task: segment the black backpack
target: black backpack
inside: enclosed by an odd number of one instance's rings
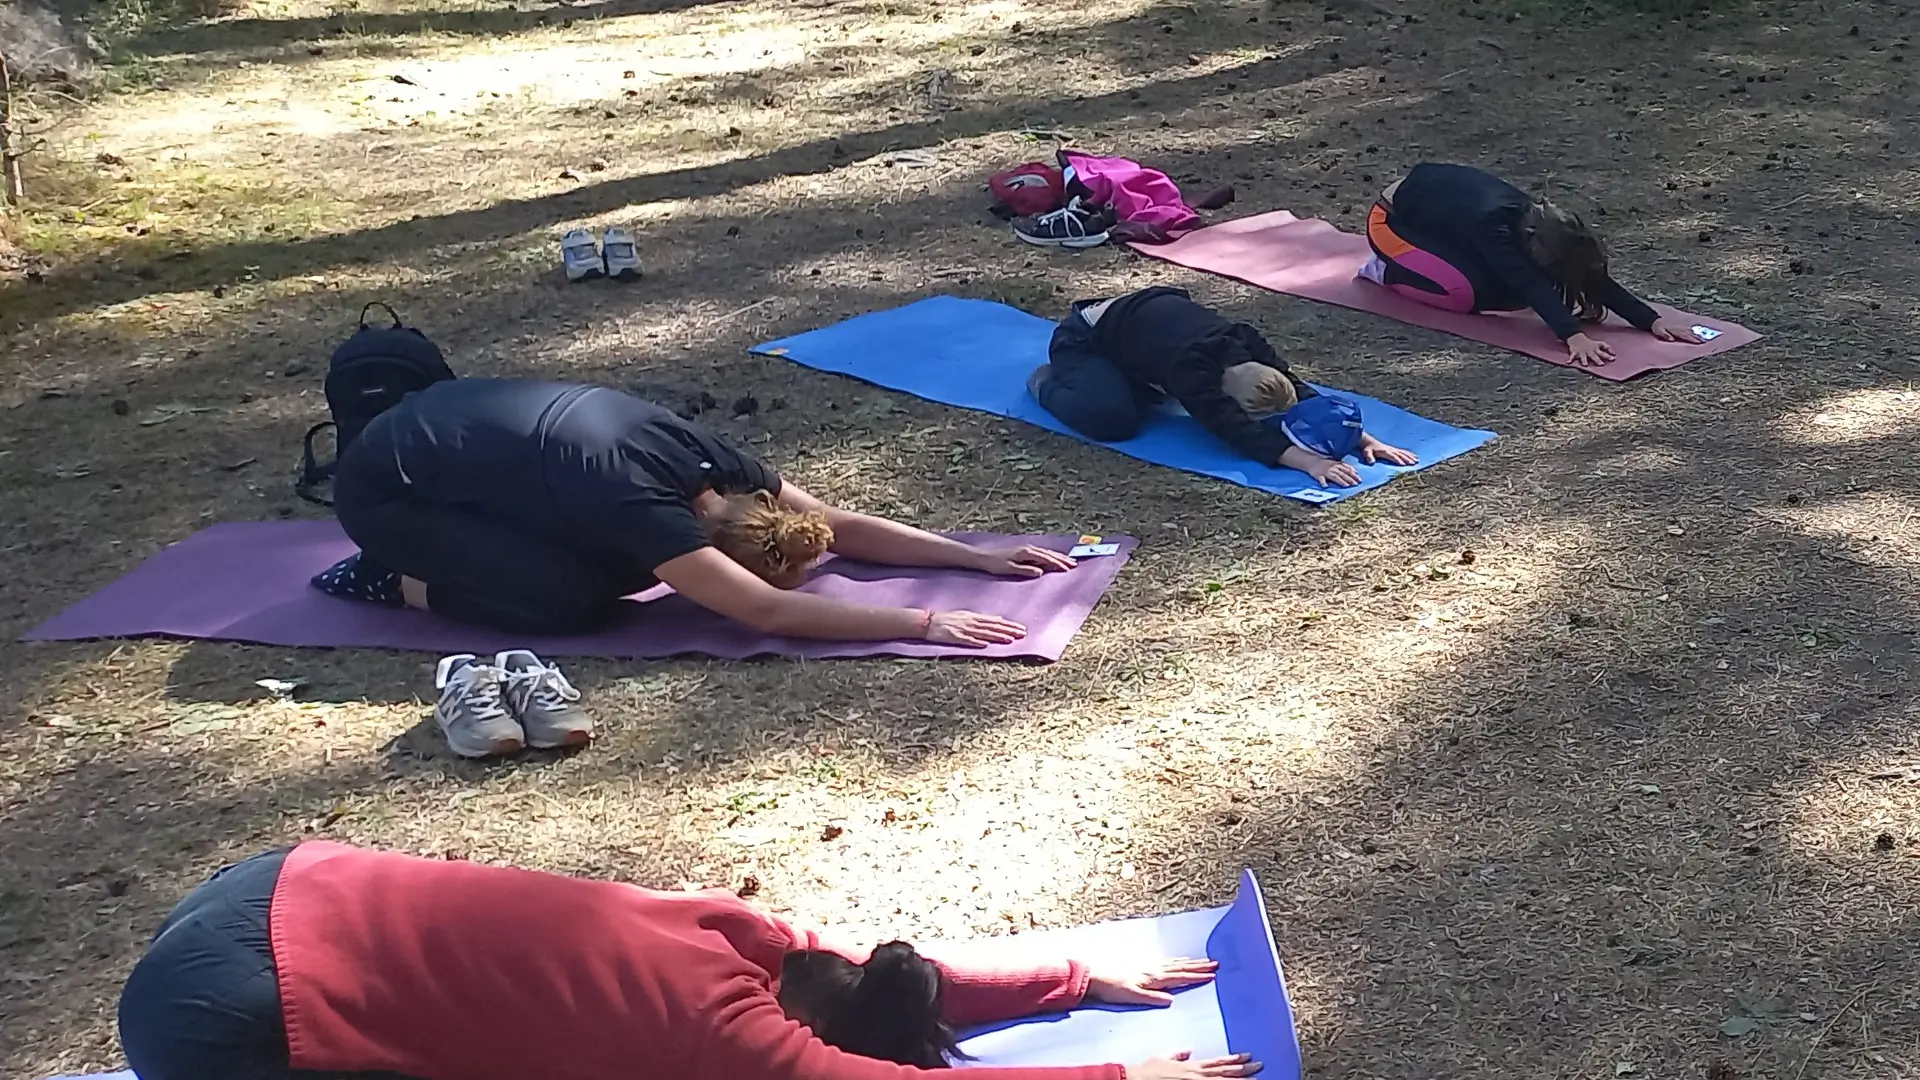
[[[324,386],[331,419],[315,425],[305,434],[300,472],[295,488],[300,497],[323,506],[332,503],[314,493],[316,488],[334,476],[340,457],[372,420],[411,393],[438,382],[455,378],[440,349],[418,329],[404,325],[390,306],[375,301],[362,309],[356,331],[336,348],[330,360]],[[333,429],[335,448],[332,460],[322,463],[315,454],[315,438],[329,428]],[[392,320],[392,326],[368,326],[366,316],[375,308],[383,309]]]

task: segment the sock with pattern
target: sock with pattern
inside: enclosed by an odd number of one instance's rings
[[[328,595],[394,606],[403,605],[399,573],[385,568],[361,553],[355,553],[312,578],[311,585]]]

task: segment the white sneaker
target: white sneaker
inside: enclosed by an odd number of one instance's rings
[[[1357,277],[1377,284],[1384,285],[1384,276],[1386,268],[1386,264],[1380,256],[1375,255],[1357,271]]]
[[[606,272],[605,262],[591,234],[581,229],[574,229],[566,234],[562,241],[562,251],[563,265],[567,279],[572,282],[603,276]]]
[[[601,242],[605,274],[618,280],[627,281],[638,279],[641,275],[641,267],[634,238],[627,230],[617,227],[609,227],[603,231]]]
[[[508,709],[524,730],[528,747],[547,749],[584,745],[593,738],[592,719],[575,704],[580,696],[556,666],[546,663],[529,650],[508,650],[497,654],[495,666],[504,676],[504,695]]]
[[[479,758],[511,753],[519,750],[527,743],[524,730],[508,711],[504,697],[505,675],[499,667],[481,662],[474,654],[459,654],[442,658],[436,670],[435,684],[440,693],[434,715],[452,750],[462,757]]]

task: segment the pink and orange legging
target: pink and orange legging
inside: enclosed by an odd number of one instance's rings
[[[1382,284],[1403,296],[1440,309],[1466,313],[1480,310],[1476,297],[1488,292],[1476,286],[1478,260],[1446,254],[1447,246],[1422,237],[1419,244],[1403,236],[1389,224],[1389,212],[1386,206],[1376,203],[1368,217],[1367,236],[1374,251],[1387,266]]]

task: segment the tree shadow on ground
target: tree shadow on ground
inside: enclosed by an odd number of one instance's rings
[[[652,203],[721,196],[774,179],[831,172],[890,149],[922,146],[997,132],[1070,108],[1084,124],[1119,123],[1152,110],[1186,109],[1213,95],[1222,79],[1278,87],[1307,77],[1319,58],[1291,57],[1244,62],[1223,73],[1157,81],[1150,89],[1043,101],[1015,100],[926,120],[905,121],[870,131],[829,135],[743,159],[584,184],[568,192],[531,198],[501,200],[484,207],[398,221],[343,233],[293,240],[251,240],[166,254],[166,289],[208,288],[234,278],[237,267],[252,267],[260,280],[276,280],[355,263],[413,256],[438,245],[501,240],[564,221]],[[93,281],[90,270],[56,271],[35,282],[0,282],[0,309],[16,311],[32,321],[46,321],[66,313],[140,298],[161,288],[157,277],[136,267]]]
[[[578,22],[690,11],[723,4],[726,0],[584,0],[527,7],[506,6],[445,10],[338,12],[327,15],[291,18],[238,17],[165,26],[125,41],[120,47],[132,56],[149,57],[190,54],[201,64],[216,57],[254,60],[274,58],[272,54],[290,45],[316,43],[347,34],[372,38],[409,37],[432,33],[494,37],[551,26],[568,26]]]

